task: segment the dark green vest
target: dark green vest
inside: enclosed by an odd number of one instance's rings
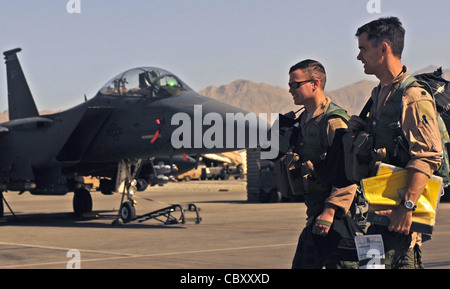
[[[348,121],[349,117],[344,109],[331,102],[325,113],[315,119],[309,126],[307,131],[305,131],[304,136],[300,131],[295,151],[295,152],[299,154],[301,162],[311,161],[314,166],[317,166],[320,162],[325,160],[329,146],[328,140],[327,129],[328,120],[332,118],[340,117],[346,122]],[[301,175],[303,182],[303,186],[298,186],[300,192],[296,192],[296,194],[303,194],[305,198],[305,203],[307,207],[307,215],[311,216],[320,214],[323,211],[326,198],[330,195],[331,185],[314,173],[310,175]],[[303,113],[299,118],[302,117]]]
[[[402,99],[407,89],[414,84],[419,86],[426,90],[434,99],[433,92],[427,83],[418,80],[414,77],[408,76],[388,100],[382,110],[378,119],[370,115],[367,121],[368,125],[366,131],[372,135],[374,139],[374,149],[386,148],[387,153],[385,158],[382,162],[401,167],[405,167],[410,159],[409,145],[404,136],[401,128],[402,104]],[[447,187],[450,181],[449,172],[450,171],[449,164],[447,146],[450,141],[449,135],[446,126],[438,112],[436,116],[438,122],[442,145],[443,153],[441,166],[435,173],[435,175],[441,176],[444,182],[444,186]]]
[[[409,151],[402,139],[403,134],[401,127],[401,116],[402,100],[403,94],[398,94],[398,88],[388,100],[382,109],[378,118],[371,114],[367,120],[368,127],[365,130],[372,135],[374,140],[374,150],[385,148],[386,150],[386,157],[382,161],[382,162],[402,167],[405,167],[410,158]]]

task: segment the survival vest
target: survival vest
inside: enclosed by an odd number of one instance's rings
[[[310,161],[314,164],[318,164],[319,161],[323,161],[327,158],[328,150],[330,146],[328,141],[327,126],[329,119],[340,117],[342,119],[347,123],[349,119],[349,117],[345,110],[332,102],[330,102],[328,109],[322,115],[317,117],[310,126],[307,134],[303,137],[301,132],[298,133],[298,138],[297,138],[294,151],[298,153],[302,162]],[[300,122],[301,114],[297,120]]]
[[[306,134],[303,136],[302,132],[300,131],[294,151],[300,156],[301,167],[297,171],[299,174],[295,180],[303,185],[297,186],[299,193],[305,195],[305,203],[307,207],[307,215],[310,216],[320,214],[323,210],[326,198],[328,198],[332,185],[324,175],[323,171],[327,169],[322,166],[326,161],[330,145],[328,139],[327,129],[328,121],[333,118],[340,118],[347,122],[349,118],[345,110],[330,101],[328,109],[322,115],[317,117],[310,125]]]
[[[402,99],[407,89],[413,86],[419,86],[424,89],[435,99],[433,90],[427,82],[420,80],[413,76],[407,76],[400,86],[388,100],[379,117],[376,122],[370,115],[367,121],[368,125],[365,131],[374,136],[373,147],[375,151],[386,148],[386,155],[382,161],[401,167],[405,167],[410,158],[408,142],[403,134],[401,126],[401,113]],[[450,142],[448,131],[439,111],[436,117],[438,122],[443,151],[442,158],[442,164],[435,174],[442,177],[444,182],[445,187],[449,185],[449,164],[447,147]],[[427,122],[426,117],[423,121]],[[370,108],[370,101],[368,105]],[[447,108],[446,113],[449,112]]]
[[[349,117],[345,111],[334,103],[330,102],[329,106],[325,112],[313,120],[308,129],[307,135],[303,136],[300,126],[300,120],[304,112],[291,123],[289,128],[280,129],[280,148],[288,148],[286,152],[280,150],[280,162],[274,164],[279,165],[279,169],[277,172],[277,178],[279,186],[287,180],[288,184],[281,187],[288,187],[287,194],[295,196],[303,195],[308,208],[307,215],[310,216],[322,212],[325,201],[331,190],[331,186],[322,175],[318,168],[323,168],[327,158],[330,145],[328,141],[327,128],[328,120],[332,118],[340,118],[347,122]],[[292,162],[292,157],[298,153],[300,160]]]

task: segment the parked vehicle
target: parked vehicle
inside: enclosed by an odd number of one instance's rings
[[[234,177],[234,179],[244,179],[244,174],[242,166],[242,164],[239,164],[237,165],[233,163],[232,164],[228,164],[222,167],[220,178],[223,179],[227,179],[231,177]]]
[[[210,180],[214,179],[217,180],[219,179],[224,180],[231,178],[229,177],[234,177],[235,179],[244,178],[243,167],[242,169],[242,164],[226,164],[226,165],[214,167],[207,167],[203,168],[201,178],[203,180],[207,179]]]
[[[183,181],[197,180],[201,179],[202,174],[202,170],[207,167],[206,166],[205,164],[199,164],[197,167],[189,171],[179,175],[176,177],[178,181],[180,181],[185,180]]]

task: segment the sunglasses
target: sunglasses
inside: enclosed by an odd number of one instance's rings
[[[307,80],[298,82],[292,82],[288,83],[289,87],[293,89],[297,89],[304,84],[315,80],[313,79],[309,79],[311,80]]]

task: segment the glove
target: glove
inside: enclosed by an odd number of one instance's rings
[[[352,115],[348,122],[348,130],[354,131],[358,131],[363,130],[366,125],[366,122],[358,116],[354,115]]]

